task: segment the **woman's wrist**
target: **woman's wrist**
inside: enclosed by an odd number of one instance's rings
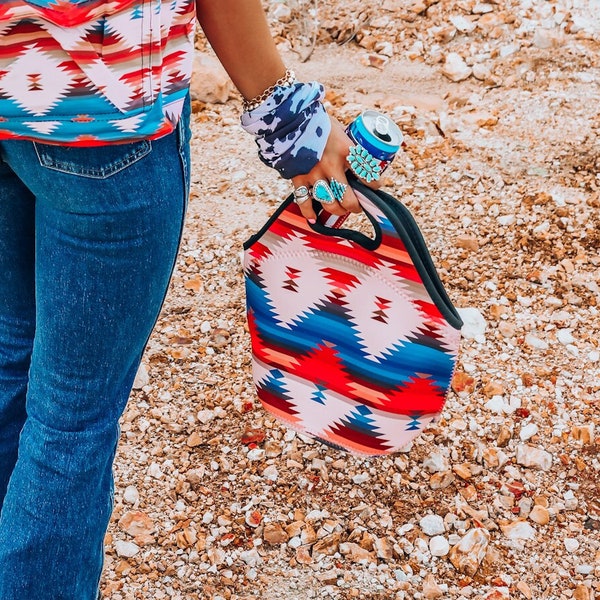
[[[243,108],[244,112],[248,112],[257,108],[268,98],[269,98],[278,87],[291,87],[296,81],[296,77],[294,71],[287,68],[285,74],[274,83],[263,91],[262,93],[250,99],[243,98]]]

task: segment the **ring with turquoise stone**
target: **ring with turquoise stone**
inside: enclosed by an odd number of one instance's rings
[[[329,182],[329,186],[336,200],[341,203],[343,197],[346,189],[347,189],[347,185],[340,182],[333,178]]]
[[[323,204],[332,204],[336,199],[333,193],[331,188],[325,180],[320,179],[315,182],[312,189],[312,194],[315,199]]]
[[[358,177],[364,180],[368,183],[372,181],[377,181],[381,175],[381,167],[379,161],[370,154],[365,148],[358,144],[354,146],[350,147],[347,160],[353,173]]]

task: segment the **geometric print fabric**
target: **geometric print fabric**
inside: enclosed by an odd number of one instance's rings
[[[295,202],[288,199],[261,232],[246,242],[244,258],[248,320],[252,343],[253,375],[257,393],[265,409],[295,429],[337,448],[364,455],[386,454],[400,449],[440,416],[458,354],[461,321],[432,269],[417,268],[402,238],[406,231],[398,232],[388,215],[397,202],[388,196],[384,204],[383,193],[363,192],[360,201],[381,234],[376,248],[367,248],[360,239],[316,231],[302,217]],[[437,289],[435,302],[429,291]]]
[[[115,0],[111,1],[83,0],[52,0],[18,1],[0,2],[0,139],[25,139],[75,145],[96,145],[114,142],[159,137],[173,130],[179,118],[188,89],[192,66],[195,7],[193,0]]]

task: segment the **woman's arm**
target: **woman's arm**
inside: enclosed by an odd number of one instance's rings
[[[196,0],[197,18],[211,46],[233,82],[245,99],[250,100],[257,97],[285,75],[286,68],[273,40],[260,0]],[[321,159],[309,173],[292,178],[295,187],[304,186],[310,188],[319,178],[327,181],[333,178],[342,183],[347,184],[345,172],[348,166],[346,158],[352,143],[337,120],[332,119],[332,127]],[[333,214],[342,215],[349,211],[356,212],[361,210],[354,192],[348,187],[341,202],[328,205],[327,210]],[[316,218],[310,200],[300,204],[301,213],[311,222]]]
[[[209,42],[238,90],[248,100],[257,97],[285,74],[286,68],[277,50],[269,29],[260,0],[196,0],[197,18]]]

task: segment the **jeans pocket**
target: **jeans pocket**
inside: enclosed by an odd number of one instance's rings
[[[103,146],[87,147],[73,147],[43,144],[38,142],[33,143],[40,165],[51,170],[92,179],[105,179],[125,169],[149,154],[152,150],[152,143],[149,139],[138,142],[125,144],[115,144]]]

